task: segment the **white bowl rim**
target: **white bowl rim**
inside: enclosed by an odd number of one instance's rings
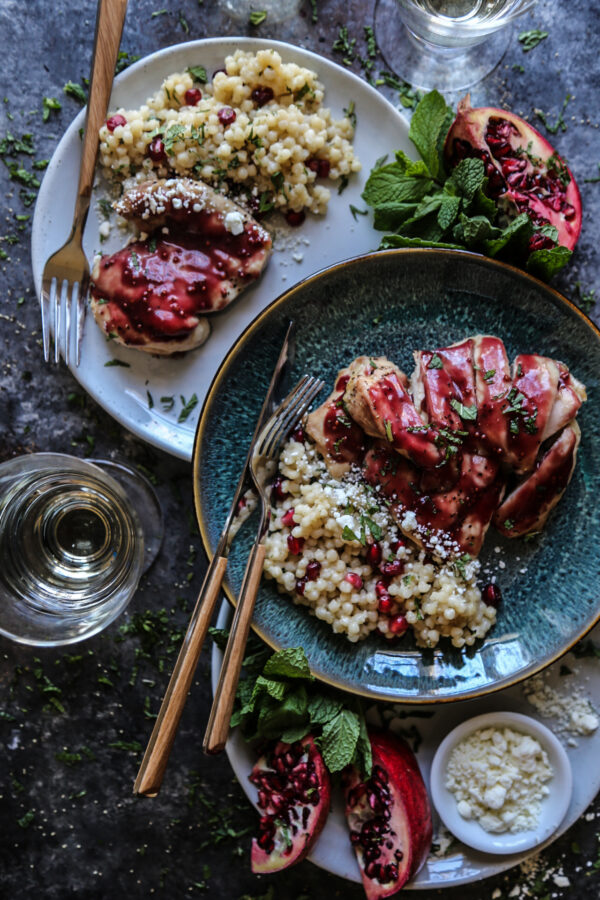
[[[522,852],[540,844],[558,829],[568,809],[572,792],[572,771],[566,751],[557,736],[537,720],[522,714],[506,710],[487,713],[467,719],[450,731],[438,747],[432,763],[430,787],[432,802],[447,829],[460,841],[481,852],[495,855]],[[482,728],[511,726],[517,731],[528,734],[537,739],[547,753],[554,772],[550,794],[542,802],[540,819],[536,829],[515,833],[495,834],[485,831],[477,821],[464,819],[458,812],[456,800],[444,783],[444,775],[448,757],[456,745],[469,735]]]

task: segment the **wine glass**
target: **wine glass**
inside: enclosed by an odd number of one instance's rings
[[[378,46],[389,68],[397,75],[417,88],[428,89],[436,88],[443,92],[460,90],[478,82],[498,65],[507,48],[511,31],[507,26],[516,18],[532,8],[537,0],[377,0],[375,11],[375,30]]]
[[[0,464],[0,634],[25,644],[55,646],[82,640],[102,630],[123,611],[135,592],[145,565],[143,520],[119,483],[98,465],[68,455],[53,453],[36,453],[15,458]],[[134,470],[129,470],[129,477],[137,476]],[[106,461],[109,468],[116,464]]]

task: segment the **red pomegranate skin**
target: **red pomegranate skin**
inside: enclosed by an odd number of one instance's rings
[[[363,783],[356,768],[350,767],[343,775],[343,786],[346,803],[346,814],[351,830],[351,840],[357,855],[367,900],[382,900],[397,893],[423,866],[430,850],[433,830],[430,804],[425,786],[416,758],[405,741],[388,732],[369,730],[373,761],[372,777]],[[374,802],[370,792],[382,770],[387,777],[387,787],[390,797],[390,814],[387,820],[393,833],[383,831],[384,838],[374,845],[379,848],[380,856],[370,860],[365,857],[374,847],[365,835],[364,826],[371,822],[380,822],[385,818],[378,814],[377,797]],[[385,863],[397,866],[397,878],[381,883],[372,872]],[[355,817],[361,803],[367,812],[359,821],[362,831],[357,831]],[[369,819],[368,814],[373,810],[373,814]],[[387,846],[391,840],[392,848]]]
[[[581,230],[582,212],[580,193],[572,173],[550,143],[530,124],[515,114],[505,110],[492,108],[472,108],[468,94],[459,104],[456,118],[450,129],[445,142],[444,155],[449,166],[453,167],[465,157],[477,157],[483,160],[488,181],[486,192],[510,218],[525,211],[537,227],[550,224],[558,229],[558,243],[570,249],[575,247]],[[536,233],[530,242],[529,252],[552,245],[552,241]]]
[[[312,736],[308,735],[293,745],[279,742],[256,762],[249,779],[258,789],[258,804],[262,814],[258,836],[252,840],[251,865],[253,873],[267,873],[279,871],[300,861],[307,855],[323,828],[329,813],[331,798],[331,778]],[[282,828],[281,823],[288,823]]]

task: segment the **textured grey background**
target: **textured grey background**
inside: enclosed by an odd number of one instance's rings
[[[130,790],[141,754],[109,745],[146,741],[187,613],[200,585],[205,563],[193,525],[190,467],[139,443],[84,394],[64,366],[57,370],[42,365],[37,303],[33,291],[29,258],[30,221],[16,218],[33,213],[20,196],[23,187],[0,165],[3,218],[0,237],[0,459],[25,450],[53,450],[83,456],[120,456],[155,473],[168,533],[158,561],[145,578],[127,616],[101,636],[68,651],[36,652],[0,640],[0,767],[2,839],[0,846],[0,896],[15,898],[183,897],[188,896],[281,900],[321,897],[361,898],[362,890],[306,864],[269,879],[252,876],[248,866],[249,834],[257,819],[233,777],[226,758],[206,759],[199,748],[209,706],[208,652],[202,658],[161,796],[153,801],[134,800]],[[597,2],[544,0],[517,27],[502,66],[472,91],[474,105],[504,105],[527,117],[540,107],[555,122],[567,93],[573,95],[564,115],[568,130],[550,138],[569,162],[582,188],[584,207],[583,234],[572,264],[556,285],[575,299],[578,280],[584,293],[597,285],[600,184],[583,181],[599,175],[600,16]],[[50,157],[63,131],[80,106],[61,91],[67,80],[78,82],[88,74],[95,9],[93,0],[70,3],[65,0],[0,0],[1,93],[0,136],[34,134],[35,161]],[[240,33],[289,40],[340,61],[331,44],[344,23],[364,55],[363,25],[372,23],[372,2],[318,0],[318,22],[313,24],[308,0],[295,18],[254,28],[230,20],[216,2],[191,0],[130,0],[122,48],[138,56],[186,39]],[[571,886],[561,887],[517,870],[479,884],[442,892],[448,900],[520,896],[528,884],[529,896],[594,899],[600,895],[600,871],[589,871],[598,854],[596,804],[587,815],[541,857],[541,874],[563,865]],[[149,610],[154,617],[165,608],[154,648],[142,643],[138,634],[121,635],[118,627]],[[543,27],[550,37],[526,55],[515,37],[519,29]],[[63,108],[42,123],[42,97],[59,97]],[[133,685],[132,670],[136,661],[140,669]],[[166,659],[162,673],[155,660]]]

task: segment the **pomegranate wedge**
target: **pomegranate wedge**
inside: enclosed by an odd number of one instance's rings
[[[251,868],[254,873],[266,873],[279,871],[298,862],[306,856],[322,829],[329,813],[331,789],[330,777],[312,737],[309,735],[292,745],[280,742],[256,762],[249,779],[258,789],[258,804],[262,812],[258,837],[253,839],[251,854]]]
[[[388,733],[370,732],[373,761],[372,775],[367,781],[362,781],[357,770],[353,767],[344,773],[343,782],[350,836],[359,863],[367,900],[378,900],[392,896],[420,870],[426,859],[431,845],[432,827],[431,811],[425,786],[415,756],[403,740]]]

